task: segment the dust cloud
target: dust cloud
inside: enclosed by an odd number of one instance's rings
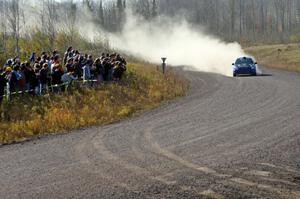
[[[192,70],[217,73],[228,76],[232,76],[232,64],[237,57],[246,56],[241,47],[238,43],[227,43],[213,36],[198,28],[194,28],[182,19],[173,19],[166,17],[160,17],[156,20],[149,22],[144,20],[137,16],[135,16],[128,10],[126,16],[125,24],[121,33],[115,34],[107,32],[100,28],[93,20],[93,14],[84,6],[78,8],[76,19],[76,27],[81,35],[91,41],[96,41],[104,38],[109,40],[110,46],[141,58],[147,61],[159,64],[161,61],[161,57],[167,57],[167,64],[175,66],[186,66],[187,69]],[[41,9],[38,4],[35,8],[36,13],[33,12],[33,7],[27,6],[26,9],[28,16],[34,24],[38,24],[37,20]],[[63,28],[67,25],[61,22],[57,24],[57,29]],[[66,17],[63,11],[59,11],[61,17]],[[28,23],[28,29],[32,28],[32,23]]]
[[[161,63],[160,57],[167,57],[167,64],[175,66],[187,66],[187,70],[191,70],[217,73],[228,76],[232,76],[232,64],[236,58],[246,56],[241,47],[238,43],[226,43],[215,37],[207,35],[202,31],[196,30],[183,21],[179,23],[171,20],[172,19],[161,19],[154,22],[146,22],[128,13],[127,21],[122,32],[122,34],[110,36],[112,46],[127,52],[131,54],[136,55],[148,61],[156,63]]]

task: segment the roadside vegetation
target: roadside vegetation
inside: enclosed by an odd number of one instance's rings
[[[263,66],[292,71],[300,72],[300,45],[298,44],[280,44],[278,45],[261,45],[250,47],[245,48],[245,51],[249,54],[255,57],[259,64]]]
[[[48,94],[41,96],[34,96],[27,94],[16,96],[9,102],[5,100],[0,104],[0,145],[21,141],[49,134],[61,133],[65,133],[71,130],[96,125],[103,125],[119,121],[135,114],[158,106],[163,102],[184,95],[187,88],[187,83],[183,77],[169,69],[165,76],[159,71],[155,65],[143,62],[137,57],[127,57],[129,62],[127,66],[127,70],[120,82],[116,83],[108,83],[96,88],[87,88],[80,85],[75,85],[67,92],[59,95],[55,94]],[[88,41],[79,34],[75,33],[71,36],[63,32],[58,32],[53,42],[54,47],[50,45],[48,36],[37,30],[32,32],[26,37],[19,38],[19,56],[22,61],[28,60],[32,52],[51,52],[54,48],[62,55],[66,48],[71,45],[75,48],[94,55],[96,57],[100,56],[102,52],[113,52],[105,42],[101,41]],[[8,36],[6,41],[6,51],[0,52],[0,63],[2,67],[8,58],[16,56],[15,45],[15,40],[12,36]]]
[[[116,122],[130,116],[140,111],[150,109],[159,106],[163,101],[173,99],[184,94],[187,88],[187,84],[183,78],[179,76],[170,69],[165,76],[152,65],[143,63],[128,64],[128,70],[123,80],[119,83],[113,83],[105,85],[97,89],[77,88],[72,90],[68,93],[61,95],[47,95],[39,97],[23,96],[16,98],[11,103],[5,102],[1,105],[0,144],[10,143],[44,135],[49,134],[66,132],[70,130],[95,125],[102,125]]]

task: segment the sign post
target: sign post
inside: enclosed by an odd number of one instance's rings
[[[164,75],[166,71],[166,62],[167,58],[165,57],[160,58],[162,59],[163,63],[162,64],[162,69]]]

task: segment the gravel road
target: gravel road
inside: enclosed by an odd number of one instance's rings
[[[0,147],[0,198],[133,198],[271,198],[300,198],[300,74],[264,69],[267,76],[231,78],[219,75],[195,72],[184,72],[191,83],[191,88],[187,96],[141,115],[123,122],[102,127],[93,127],[63,135],[50,136],[28,142]]]

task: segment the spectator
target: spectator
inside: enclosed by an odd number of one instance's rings
[[[14,84],[11,83],[13,83],[12,78],[13,80],[12,73],[12,68],[8,66],[6,66],[5,71],[5,78],[7,81],[7,90],[9,93],[9,94],[14,90],[13,86],[14,88]],[[13,85],[10,85],[11,84]]]
[[[64,72],[61,65],[58,63],[56,64],[55,64],[53,68],[52,79],[52,83],[53,85],[60,84],[61,84],[61,78],[64,73]]]
[[[75,50],[74,55],[75,57],[80,55],[79,51],[77,50]]]
[[[39,94],[43,94],[45,91],[47,87],[48,79],[48,74],[49,68],[47,63],[44,63],[42,68],[39,73]]]
[[[41,58],[42,57],[45,55],[47,55],[47,54],[44,50],[41,54]]]
[[[42,59],[41,57],[37,57],[35,63],[40,64]]]
[[[5,66],[4,70],[6,67],[12,67],[13,61],[12,59],[8,59],[5,65]]]
[[[88,55],[87,60],[87,61],[91,67],[92,63],[93,65],[93,56],[92,55]]]
[[[114,81],[118,81],[122,78],[123,74],[126,70],[126,66],[120,62],[118,62],[114,68],[113,75],[113,77]]]
[[[68,84],[77,79],[83,79],[86,85],[91,85],[90,80],[96,80],[100,83],[104,81],[119,81],[126,70],[126,60],[120,55],[116,53],[110,54],[102,53],[100,58],[94,60],[92,55],[82,54],[77,50],[73,50],[71,46],[67,50],[63,59],[67,58],[66,63],[63,67],[60,63],[60,57],[57,50],[53,50],[51,57],[45,52],[41,53],[40,57],[36,57],[36,53],[32,53],[29,61],[21,64],[20,58],[16,57],[13,59],[8,59],[3,69],[0,69],[0,102],[2,99],[6,85],[10,93],[21,90],[23,91],[28,90],[34,90],[36,94],[43,94],[48,87],[53,89],[52,91],[56,93],[62,85],[62,83],[68,83]]]
[[[54,71],[53,72],[53,68],[56,67],[54,66],[60,64],[59,61],[59,56],[57,55],[55,55],[52,60],[51,66],[50,69],[51,75],[52,75]]]
[[[72,46],[70,46],[67,50],[64,55],[63,63],[66,64],[68,59],[68,57],[70,54],[70,52],[71,54],[73,49]]]
[[[25,75],[26,67],[25,63],[22,63],[20,68],[19,75],[18,85],[19,87],[19,91],[25,92],[26,88],[26,77]]]
[[[87,62],[83,68],[83,81],[88,83],[85,84],[89,85],[89,82],[86,81],[89,81],[91,78],[91,70],[90,72],[91,68],[90,67],[90,63]]]
[[[102,83],[103,81],[103,77],[104,71],[103,64],[102,66],[100,58],[97,58],[94,63],[93,65],[95,76],[97,80],[98,83]]]
[[[13,61],[13,65],[16,66],[16,65],[20,66],[21,62],[19,57],[18,56],[14,58]]]
[[[101,61],[104,61],[105,57],[106,59],[105,53],[102,53],[101,57],[100,58]]]
[[[33,63],[35,62],[36,54],[37,53],[33,52],[30,57],[29,60],[32,64]]]
[[[6,72],[5,72],[2,70],[1,69],[0,76],[0,104],[3,100],[3,97],[5,93],[5,89],[7,85]]]
[[[48,63],[47,56],[46,54],[42,54],[41,59],[42,60],[38,63],[42,66],[45,64],[43,63]]]
[[[40,95],[40,68],[41,68],[39,64],[36,63],[33,70],[34,72],[35,81],[36,81],[34,85],[34,89],[33,87],[34,92],[36,95]]]
[[[71,84],[74,80],[78,80],[77,79],[74,75],[74,72],[67,72],[69,73],[65,73],[61,78],[61,81],[64,83]]]
[[[108,81],[112,81],[113,79],[113,70],[114,66],[113,61],[109,61],[108,64],[109,64],[108,77]]]
[[[87,63],[83,68],[83,80],[89,80],[91,77],[90,67]]]
[[[69,72],[74,72],[75,70],[73,67],[73,58],[69,58],[66,64],[65,65],[66,71]]]
[[[62,66],[59,63],[55,64],[55,65],[52,70],[53,70],[52,75],[52,88],[54,93],[58,93],[60,89],[59,90],[59,85],[62,84],[61,77],[63,76],[64,72]]]
[[[14,66],[13,70],[9,67],[8,66],[6,71],[8,72],[7,76],[9,87],[9,92],[11,93],[17,91],[18,91],[18,82],[21,78],[18,72],[19,68],[19,66],[18,65]]]
[[[25,90],[28,91],[30,90],[31,72],[30,74],[30,63],[28,62],[23,63],[25,64],[24,72],[25,82]]]
[[[34,84],[33,80],[35,77],[35,75],[32,68],[31,67],[30,63],[28,62],[26,62],[25,65],[25,69],[24,73],[25,77],[25,89],[28,91],[33,89],[32,85]]]
[[[55,49],[52,53],[52,57],[54,58],[54,57],[58,56],[58,50]]]
[[[110,72],[112,68],[112,66],[109,58],[105,58],[102,64],[104,69],[104,75],[103,73],[104,79],[104,81],[108,81],[112,80],[110,78]]]
[[[116,61],[118,61],[122,63],[123,65],[127,65],[126,61],[123,57],[118,54],[116,58]]]
[[[74,69],[74,75],[78,78],[80,78],[82,73],[82,69],[80,64],[79,61],[79,57],[76,57],[74,60],[72,68]]]

